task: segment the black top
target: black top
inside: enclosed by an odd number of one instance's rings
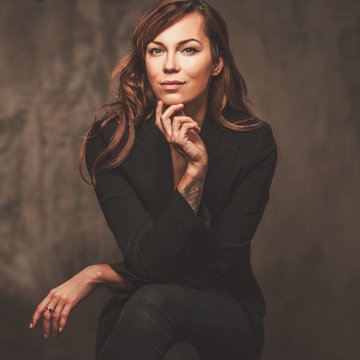
[[[222,127],[209,117],[205,119],[200,134],[208,152],[208,168],[198,215],[173,185],[172,161],[168,142],[156,126],[154,116],[142,125],[137,125],[135,143],[125,161],[117,168],[97,175],[96,195],[108,225],[116,240],[125,261],[109,265],[123,276],[129,287],[127,293],[129,297],[137,288],[150,283],[177,283],[200,289],[213,288],[227,292],[243,304],[256,323],[265,316],[265,304],[263,295],[253,274],[250,261],[250,245],[263,214],[269,198],[269,192],[277,161],[277,148],[270,124],[251,131],[237,132]],[[89,171],[96,156],[110,140],[117,126],[117,121],[114,117],[101,135],[89,140],[86,152],[86,163]],[[126,132],[119,149],[128,137]],[[92,128],[97,129],[97,121]]]

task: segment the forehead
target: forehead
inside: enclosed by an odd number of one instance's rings
[[[203,17],[199,13],[194,12],[186,15],[156,36],[153,40],[159,41],[165,43],[176,43],[183,39],[192,38],[196,38],[203,42],[205,42],[207,38],[204,29]]]

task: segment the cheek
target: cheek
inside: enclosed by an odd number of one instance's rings
[[[194,62],[190,62],[186,64],[184,64],[184,69],[186,69],[186,73],[188,78],[200,83],[205,82],[206,83],[211,74],[211,64],[207,61],[199,59],[199,61]]]
[[[156,95],[158,96],[159,91],[158,78],[158,74],[153,64],[148,64],[147,62],[146,66],[146,70],[148,82],[149,82],[150,86]]]
[[[155,80],[156,72],[155,70],[156,68],[153,63],[147,62],[146,65],[146,69],[148,78],[150,82],[151,82]]]
[[[152,82],[154,81],[154,76],[152,72],[150,72],[152,71],[148,69],[147,72],[147,76],[149,81]]]
[[[188,75],[189,78],[194,86],[198,88],[204,88],[206,87],[209,80],[210,74],[210,72],[206,69],[199,69],[195,71],[194,70],[190,73]]]

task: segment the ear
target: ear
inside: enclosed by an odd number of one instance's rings
[[[212,76],[216,76],[219,75],[223,67],[224,63],[223,59],[220,55],[217,60],[217,62],[212,72]]]

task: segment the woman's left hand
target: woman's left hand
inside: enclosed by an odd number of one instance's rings
[[[30,324],[30,328],[34,328],[42,315],[43,319],[44,338],[48,338],[50,333],[50,328],[52,328],[53,336],[57,336],[58,332],[63,331],[71,311],[80,301],[86,297],[95,289],[99,282],[97,278],[98,273],[96,269],[96,265],[90,265],[75,275],[67,281],[57,287],[52,289],[48,294],[41,302],[34,313]]]

